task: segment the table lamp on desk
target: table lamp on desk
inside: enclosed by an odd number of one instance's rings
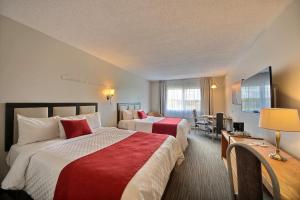
[[[269,154],[270,158],[281,161],[285,161],[287,159],[280,155],[280,151],[279,147],[281,134],[280,135],[280,131],[289,132],[295,132],[300,131],[300,122],[298,112],[298,110],[296,109],[274,108],[269,108],[265,109],[261,109],[260,114],[259,127],[262,128],[270,130],[274,130],[276,134],[276,152]]]

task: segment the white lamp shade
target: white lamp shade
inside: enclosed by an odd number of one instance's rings
[[[115,90],[114,89],[110,89],[109,91],[109,95],[112,96],[115,94]]]
[[[114,96],[115,92],[115,90],[113,89],[108,89],[104,90],[104,95],[107,96]]]
[[[266,129],[281,131],[290,132],[295,132],[300,131],[300,123],[299,119],[298,110],[296,109],[273,108],[272,108],[269,108],[265,109],[261,109],[260,114],[259,127]]]

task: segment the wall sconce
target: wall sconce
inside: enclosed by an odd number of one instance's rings
[[[115,90],[113,89],[107,89],[104,91],[104,95],[106,96],[106,99],[110,101],[110,105],[111,104],[111,100],[115,93]]]
[[[211,87],[211,89],[217,89],[217,85],[216,84],[212,84]]]

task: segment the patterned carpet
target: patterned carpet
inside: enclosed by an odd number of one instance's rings
[[[178,168],[173,171],[162,200],[224,200],[229,199],[230,192],[227,172],[225,166],[220,157],[221,148],[220,139],[213,139],[209,136],[202,133],[191,133],[189,136],[189,145],[185,152],[185,161]]]

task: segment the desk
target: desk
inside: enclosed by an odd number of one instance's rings
[[[257,140],[246,138],[231,137],[226,131],[222,131],[221,146],[222,144],[221,153],[222,158],[224,161],[227,168],[226,151],[229,144],[237,142],[247,144],[255,142],[263,142],[268,145],[268,147],[252,146],[255,150],[263,156],[269,163],[273,169],[278,179],[280,187],[281,198],[283,199],[296,200],[300,200],[300,161],[285,152],[281,150],[281,154],[288,159],[286,162],[283,162],[271,159],[268,154],[275,151],[276,147],[264,140]],[[272,194],[272,188],[271,181],[266,171],[263,166],[262,171],[262,175],[263,183],[270,193]],[[236,178],[236,173],[234,168],[235,166],[233,163],[233,173]],[[236,183],[235,183],[235,189],[237,188]],[[232,155],[233,159],[236,157]]]

